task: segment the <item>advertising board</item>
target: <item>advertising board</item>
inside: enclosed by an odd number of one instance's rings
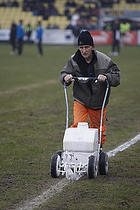
[[[75,38],[71,30],[50,29],[49,29],[44,29],[43,32],[42,44],[57,45],[73,45],[77,42],[75,42]],[[110,31],[90,31],[91,34],[94,40],[95,45],[108,45],[112,44],[112,32]],[[124,36],[123,37],[123,43],[126,45],[140,45],[140,30],[138,31],[132,31],[126,32]],[[10,29],[0,29],[0,41],[9,41],[10,37]],[[35,42],[36,38],[36,31],[33,31],[31,36],[31,40]],[[26,35],[24,38],[25,42],[27,39]]]

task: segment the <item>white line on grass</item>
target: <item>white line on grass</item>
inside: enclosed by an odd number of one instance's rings
[[[115,154],[117,153],[119,153],[117,152],[122,151],[126,149],[137,142],[139,139],[140,141],[140,134],[139,134],[132,139],[121,145],[115,149],[107,153],[109,158],[110,157],[117,155]]]
[[[36,197],[27,203],[26,202],[25,206],[19,208],[16,210],[33,210],[33,209],[38,207],[44,203],[55,194],[61,192],[64,187],[70,183],[70,181],[69,181],[64,178],[60,180],[57,184],[53,185],[47,190],[45,191],[40,195]],[[107,153],[109,158],[110,157],[114,156],[120,151],[122,151],[126,149],[137,142],[139,139],[140,141],[140,134],[138,134],[138,135],[134,137],[134,138],[130,140],[113,150]]]
[[[55,194],[61,192],[64,187],[69,184],[70,181],[69,181],[64,178],[60,180],[57,184],[53,185],[47,190],[45,191],[40,195],[36,197],[27,203],[26,202],[25,206],[19,208],[16,210],[33,210],[33,209],[38,207],[44,203],[51,197]]]

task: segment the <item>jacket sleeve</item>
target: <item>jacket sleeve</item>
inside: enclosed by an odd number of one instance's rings
[[[110,86],[116,87],[117,86],[120,84],[120,70],[115,63],[111,60],[109,63],[108,68],[106,69],[108,69],[106,73],[104,73],[105,77],[106,75],[109,82]]]
[[[72,62],[72,57],[70,57],[67,62],[63,69],[62,70],[60,74],[60,81],[63,85],[64,83],[64,77],[68,74],[72,74],[73,76],[74,68]],[[72,82],[68,83],[66,84],[68,85],[72,84],[70,83]]]

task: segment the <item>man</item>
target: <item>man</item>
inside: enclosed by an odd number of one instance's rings
[[[74,25],[72,30],[74,37],[74,45],[77,45],[77,40],[81,30],[83,29],[82,23],[81,19],[79,19],[76,21],[76,25]]]
[[[33,29],[32,24],[31,26],[30,22],[26,25],[25,30],[28,40],[29,43],[30,39]]]
[[[12,47],[12,52],[11,50],[10,54],[13,55],[15,54],[16,44],[16,34],[17,26],[14,20],[12,22],[10,34],[10,40]]]
[[[118,20],[116,20],[113,24],[112,28],[113,36],[112,48],[112,52],[109,54],[112,55],[118,56],[120,52],[120,25]]]
[[[89,114],[90,120],[90,128],[98,128],[100,135],[100,124],[101,110],[104,97],[106,89],[106,80],[108,80],[110,85],[115,87],[120,84],[120,71],[116,64],[109,57],[102,53],[94,49],[94,43],[92,37],[88,31],[84,31],[79,34],[78,40],[78,49],[75,54],[71,56],[68,60],[66,65],[61,72],[60,76],[60,80],[63,85],[65,80],[67,86],[71,84],[73,80],[73,76],[80,77],[97,77],[98,81],[96,82],[92,80],[86,83],[87,84],[75,80],[73,85],[74,111],[74,121],[72,127],[77,127],[78,122],[86,122]],[[102,138],[101,139],[101,149],[106,139],[106,130],[105,123],[106,107],[109,101],[110,87],[109,90],[103,114]]]
[[[41,23],[39,20],[37,25],[37,29],[36,40],[37,38],[36,42],[38,46],[38,50],[40,55],[42,56],[43,54],[42,46],[41,41],[42,43],[43,28],[42,29]]]
[[[25,31],[22,25],[23,23],[22,19],[21,21],[20,19],[19,24],[17,27],[17,30],[16,37],[18,44],[18,55],[21,56],[23,48],[23,40],[25,33]]]

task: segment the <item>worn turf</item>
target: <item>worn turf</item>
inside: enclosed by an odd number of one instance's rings
[[[65,117],[66,111],[63,87],[59,81],[59,74],[69,56],[75,52],[77,48],[74,46],[43,46],[44,53],[44,57],[38,57],[37,49],[37,45],[24,45],[23,54],[21,58],[16,55],[10,55],[11,46],[7,44],[1,44],[0,47],[0,146],[0,210],[11,210],[21,206],[27,200],[39,195],[53,184],[57,183],[59,179],[52,179],[50,175],[50,158],[57,150],[62,149],[62,141],[65,128]],[[140,172],[138,163],[140,159],[139,152],[139,142],[109,160],[109,172],[107,176],[99,176],[95,179],[91,180],[85,177],[78,181],[72,183],[65,188],[63,192],[52,197],[46,205],[37,209],[103,209],[138,209],[140,197],[139,188],[139,176]],[[107,132],[107,139],[103,150],[110,151],[140,133],[140,96],[140,85],[139,81],[140,75],[140,71],[139,46],[129,46],[121,48],[121,54],[117,57],[111,57],[117,63],[121,70],[121,85],[116,88],[112,88],[110,102],[107,108],[107,112],[108,122],[106,122]],[[73,103],[72,94],[72,87],[68,88],[70,110],[69,125],[73,120],[72,107]],[[96,46],[97,49],[107,54],[110,50],[110,46]]]

